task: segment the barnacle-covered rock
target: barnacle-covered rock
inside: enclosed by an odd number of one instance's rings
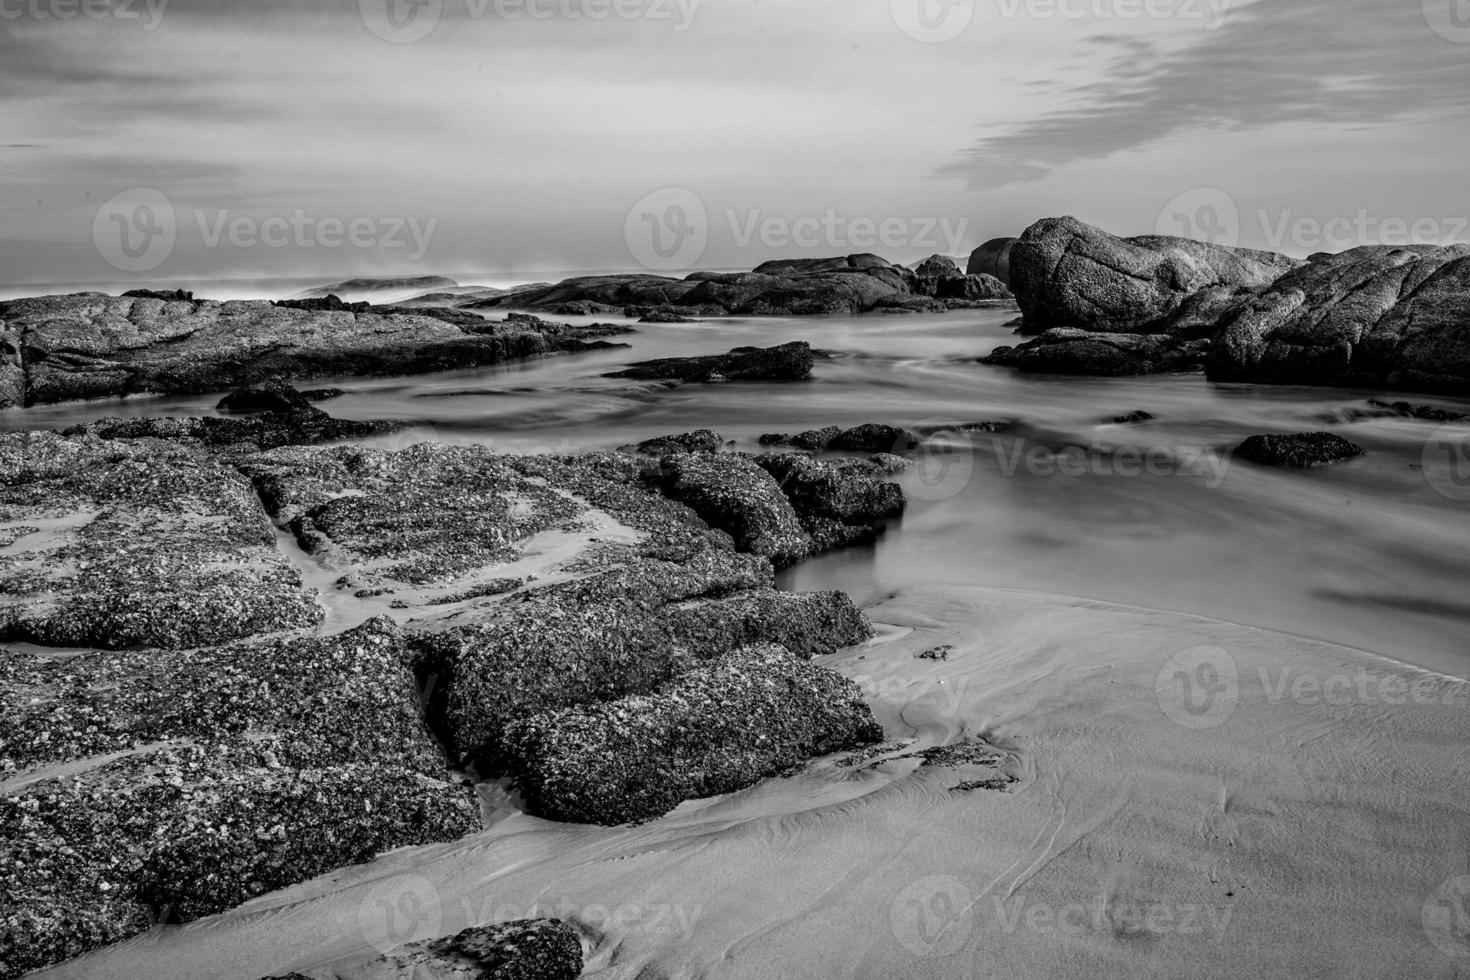
[[[247,479],[199,449],[152,440],[111,442],[90,437],[66,438],[47,432],[23,432],[0,436],[0,528],[20,532],[0,559],[0,640],[112,648],[135,646],[186,647],[221,643],[251,635],[314,626],[322,616],[319,604],[303,587],[299,572],[275,549],[275,533]]]
[[[6,842],[0,881],[0,976],[12,976],[142,931],[155,921],[180,921],[218,912],[254,897],[394,848],[454,839],[480,827],[471,791],[450,781],[446,765],[417,709],[414,681],[398,628],[381,618],[333,638],[255,642],[189,651],[147,650],[56,655],[10,651],[0,664],[5,702],[0,718],[0,767],[16,787],[0,797],[0,838]]]
[[[683,675],[652,694],[542,714],[513,724],[507,732],[508,748],[515,760],[529,807],[538,814],[563,821],[610,825],[656,818],[686,800],[736,791],[806,759],[881,741],[883,733],[852,681],[773,645],[741,649]]]
[[[740,548],[768,558],[778,566],[790,565],[811,553],[812,543],[804,532],[790,503],[775,480],[749,458],[740,454],[678,454],[664,458],[665,490],[671,497],[688,505],[708,523],[730,533]]]

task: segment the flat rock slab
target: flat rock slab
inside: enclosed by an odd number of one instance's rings
[[[253,635],[315,626],[323,614],[315,597],[304,588],[300,574],[276,548],[276,535],[247,479],[200,449],[154,440],[111,442],[89,437],[64,438],[53,433],[31,432],[0,436],[0,554],[0,639],[56,646],[93,646],[114,649],[134,646],[187,647],[221,643]]]
[[[0,977],[17,974],[144,931],[156,921],[188,921],[393,848],[455,839],[479,828],[479,812],[468,789],[455,784],[417,709],[415,682],[398,628],[381,618],[333,638],[259,642],[187,652],[156,650],[59,654],[7,651],[0,663],[5,704],[0,727],[0,831],[9,853],[0,870]]]
[[[298,309],[262,301],[199,301],[84,293],[0,302],[0,407],[144,393],[194,393],[234,388],[273,377],[300,378],[331,375],[416,374],[473,367],[557,351],[579,349],[587,337],[606,335],[605,328],[577,328],[525,318],[501,324],[462,314],[463,322],[450,322],[427,313],[383,310]]]

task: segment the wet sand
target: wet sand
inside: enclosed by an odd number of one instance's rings
[[[486,832],[452,844],[395,852],[190,925],[166,927],[38,974],[50,978],[255,978],[296,969],[315,977],[362,976],[365,955],[487,921],[560,914],[583,930],[590,977],[1469,977],[1470,821],[1470,684],[1336,645],[1201,618],[1044,594],[981,588],[911,589],[869,610],[880,637],[826,661],[861,684],[895,746],[871,768],[831,758],[739,794],[689,803],[650,825],[607,829],[558,825],[519,814],[506,793]],[[918,763],[915,750],[977,738],[1003,752],[1009,788],[956,791],[966,772]],[[952,644],[948,660],[918,659],[915,654]]]

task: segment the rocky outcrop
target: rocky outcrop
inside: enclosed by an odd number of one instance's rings
[[[1315,432],[1285,435],[1259,435],[1251,437],[1233,452],[1236,457],[1264,465],[1289,468],[1304,468],[1341,462],[1366,454],[1363,448],[1335,434],[1326,432]]]
[[[720,434],[712,430],[704,429],[692,432],[660,437],[639,443],[635,448],[637,452],[656,457],[662,457],[677,453],[700,452],[718,452],[724,447],[724,441]]]
[[[260,301],[197,301],[118,297],[86,293],[0,302],[0,407],[149,393],[164,394],[197,393],[239,387],[275,377],[288,379],[356,375],[403,375],[473,367],[578,348],[590,338],[608,336],[609,327],[577,328],[538,321],[453,323],[414,311],[302,310]]]
[[[976,302],[1014,299],[1011,291],[998,279],[987,274],[975,274],[940,278],[935,283],[934,294],[938,299]]]
[[[1301,263],[1274,253],[1224,247],[1185,239],[1156,236],[1122,239],[1070,217],[1043,220],[1027,229],[1009,252],[1009,282],[1024,315],[1024,331],[1037,334],[1052,328],[1075,328],[1095,332],[1143,333],[1167,332],[1170,320],[1190,296],[1214,287],[1265,288]]]
[[[805,380],[815,365],[815,355],[810,345],[804,342],[793,342],[772,348],[739,347],[723,355],[667,358],[636,363],[623,371],[608,373],[605,377],[650,380],[697,382],[741,380]]]
[[[513,293],[466,304],[464,308],[473,310],[510,309],[542,311],[565,314],[574,313],[614,313],[629,306],[654,307],[677,305],[697,285],[690,281],[652,275],[614,275],[577,277],[544,287],[521,289]]]
[[[261,633],[315,626],[323,614],[314,596],[304,589],[299,572],[275,549],[275,535],[248,480],[201,449],[152,440],[118,442],[27,432],[0,436],[0,505],[8,547],[0,558],[0,639],[60,646],[185,648],[220,643]]]
[[[964,275],[959,266],[953,259],[947,256],[936,254],[920,262],[915,268],[916,275],[923,279],[939,280],[944,278],[959,277]]]
[[[610,825],[647,820],[668,812],[684,800],[740,790],[808,758],[881,741],[883,734],[853,682],[804,661],[778,645],[739,650],[688,672],[652,694],[534,716],[509,727],[507,745],[522,775],[521,784],[531,809],[557,820]],[[649,772],[660,772],[662,779],[648,780]]]
[[[0,976],[10,977],[144,931],[156,922],[189,921],[394,848],[456,839],[481,827],[471,790],[454,782],[419,713],[400,631],[387,620],[376,620],[334,638],[297,639],[186,651],[52,654],[10,651],[0,664],[4,710],[0,714],[0,764],[8,783],[0,800],[0,826],[9,858],[0,865]]]
[[[1224,318],[1210,353],[1209,376],[1221,380],[1320,385],[1365,386],[1460,395],[1470,394],[1470,245],[1447,246],[1363,247],[1332,256],[1315,256],[1312,262],[1281,277],[1261,295],[1240,301]]]
[[[969,258],[966,270],[967,275],[989,275],[1008,287],[1010,283],[1010,259],[1011,251],[1017,239],[1013,237],[1002,237],[988,241],[973,251]]]
[[[762,435],[759,440],[762,445],[789,446],[810,452],[833,451],[899,454],[917,447],[920,440],[917,434],[906,429],[879,423],[867,423],[846,429],[836,426],[804,431],[795,435],[776,433]]]
[[[801,527],[793,507],[774,478],[748,458],[738,454],[725,454],[715,457],[704,454],[681,454],[663,459],[665,491],[674,499],[686,504],[708,523],[730,534],[739,549],[765,557],[778,567],[789,565],[809,555],[812,549],[811,541]]]
[[[1054,329],[1018,346],[1000,346],[981,360],[985,364],[1016,368],[1024,372],[1095,376],[1132,376],[1193,370],[1202,367],[1208,354],[1209,342],[1152,334],[1096,333],[1072,329]]]
[[[238,390],[221,400],[220,409],[249,414],[242,418],[198,417],[153,417],[107,418],[65,429],[64,436],[92,436],[103,439],[163,439],[189,442],[242,453],[291,445],[310,445],[362,438],[398,430],[403,424],[391,421],[358,421],[338,419],[315,407],[307,396],[281,381],[274,381],[258,387]]]

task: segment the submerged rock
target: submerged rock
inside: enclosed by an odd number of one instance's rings
[[[806,342],[793,342],[772,348],[739,347],[723,355],[667,358],[637,363],[624,370],[607,374],[606,377],[645,380],[668,380],[690,382],[706,382],[716,380],[803,380],[808,378],[815,364],[815,354]]]
[[[553,819],[609,825],[654,819],[688,799],[736,791],[812,757],[882,741],[883,733],[852,681],[800,659],[778,645],[739,650],[689,672],[651,694],[538,715],[512,725],[507,733],[508,748],[522,774],[520,784],[533,811]]]
[[[1024,372],[1095,376],[1129,376],[1198,370],[1207,358],[1208,342],[1185,340],[1165,335],[1144,335],[1120,333],[1095,333],[1070,329],[1054,329],[1017,347],[1001,346],[980,361],[993,366],[1014,367]]]
[[[219,643],[256,634],[315,626],[323,612],[294,567],[275,549],[275,534],[248,480],[200,449],[152,440],[117,442],[29,432],[0,436],[0,499],[5,525],[20,533],[0,558],[0,639],[63,646],[154,646],[180,648]]]
[[[1251,437],[1235,450],[1235,455],[1243,459],[1265,465],[1281,467],[1303,468],[1340,462],[1366,454],[1366,450],[1333,433],[1316,432],[1286,435],[1259,435]]]
[[[885,452],[898,454],[917,447],[920,440],[913,432],[897,427],[874,423],[869,423],[840,432],[824,447],[833,450],[869,453]]]

